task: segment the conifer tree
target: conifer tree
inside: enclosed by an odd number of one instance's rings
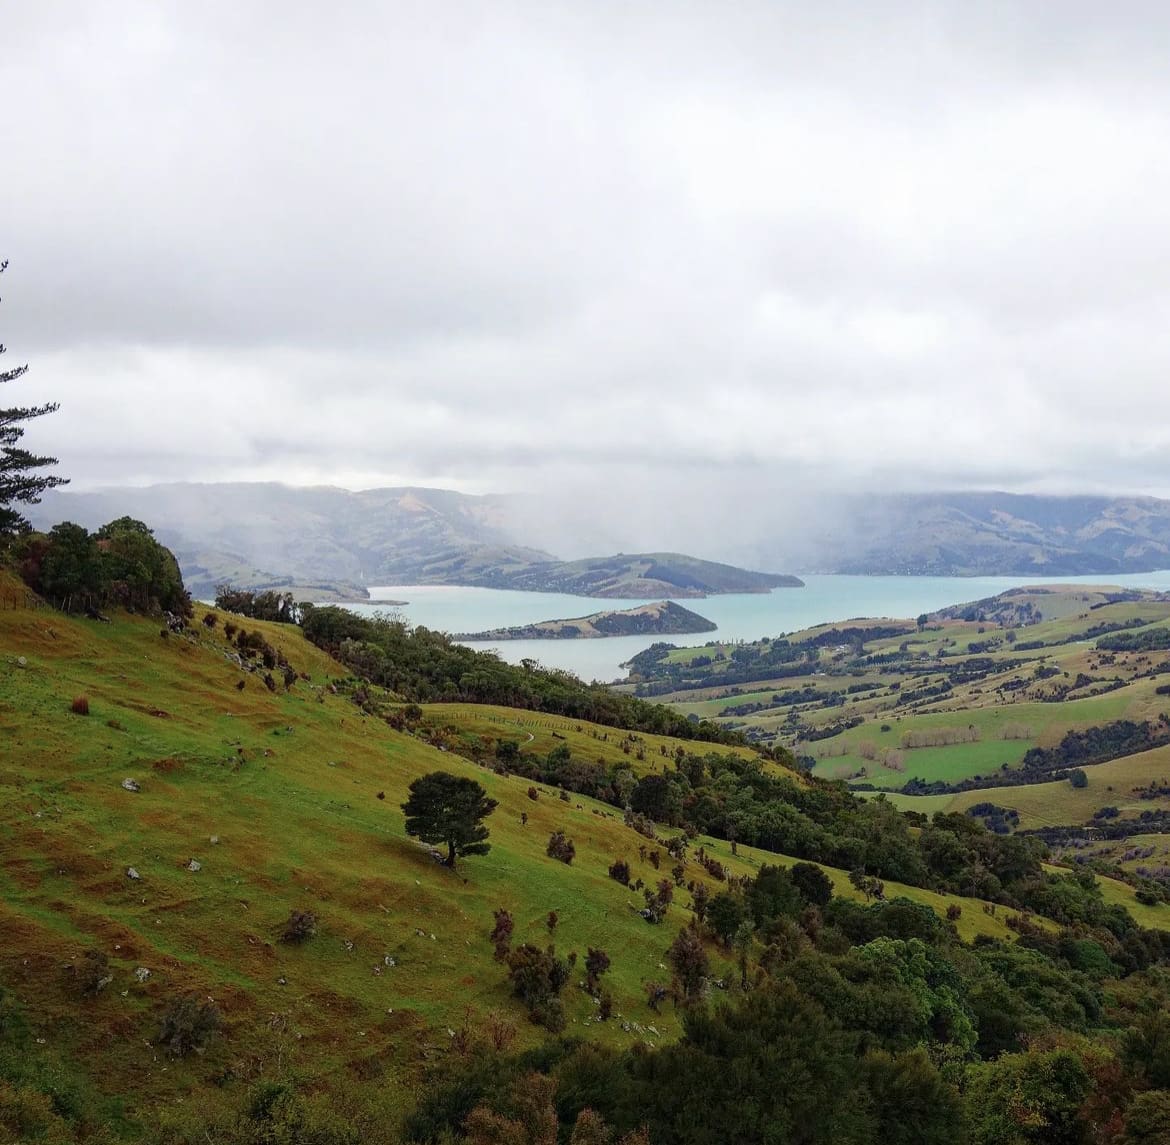
[[[24,432],[21,422],[53,412],[59,407],[56,402],[36,406],[0,408],[0,538],[27,527],[27,522],[14,506],[21,504],[36,504],[45,490],[67,483],[67,479],[54,475],[35,472],[58,463],[56,458],[33,454],[17,445]],[[16,381],[28,371],[27,364],[6,370],[0,369],[0,384]],[[7,269],[7,260],[0,262],[0,273]],[[0,356],[6,351],[0,342]]]

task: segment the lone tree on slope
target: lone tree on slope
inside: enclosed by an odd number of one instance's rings
[[[481,822],[497,807],[497,801],[488,797],[483,787],[473,780],[444,772],[433,772],[414,781],[409,788],[410,796],[402,808],[406,817],[406,833],[432,844],[447,844],[448,854],[444,864],[454,869],[457,856],[486,854],[490,849],[488,828]]]
[[[27,522],[13,506],[17,504],[36,504],[45,490],[67,483],[67,479],[51,475],[38,475],[33,471],[57,464],[57,458],[35,455],[16,446],[24,431],[21,422],[53,412],[58,408],[57,403],[48,403],[40,406],[0,408],[0,538],[27,527]],[[25,365],[6,370],[0,369],[0,384],[15,381],[28,371]],[[7,260],[0,263],[0,274],[7,268]],[[0,343],[0,355],[6,351]]]

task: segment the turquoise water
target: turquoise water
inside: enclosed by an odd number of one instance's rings
[[[863,617],[911,617],[949,605],[983,598],[1023,584],[1058,583],[1108,584],[1170,591],[1170,570],[1143,574],[1029,579],[1018,577],[948,578],[922,577],[805,576],[806,588],[777,589],[770,593],[716,596],[680,602],[717,624],[717,632],[664,638],[677,645],[700,645],[712,640],[749,640],[798,630],[817,623]],[[610,608],[635,607],[637,600],[610,601],[569,595],[444,586],[371,587],[371,596],[408,602],[397,610],[411,623],[449,632],[471,632],[546,620],[578,617]],[[511,641],[476,646],[494,648],[504,660],[515,663],[530,657],[549,667],[569,669],[585,679],[616,680],[626,675],[620,665],[656,641],[651,636],[584,640]],[[349,606],[360,612],[387,610],[386,606],[360,604]]]

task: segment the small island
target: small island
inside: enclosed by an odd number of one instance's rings
[[[536,639],[582,639],[626,636],[688,634],[715,631],[717,626],[710,620],[672,601],[659,601],[629,609],[604,611],[578,618],[553,620],[475,633],[455,634],[454,640],[468,642],[488,642]]]

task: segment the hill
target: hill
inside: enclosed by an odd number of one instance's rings
[[[1041,576],[1143,572],[1170,567],[1170,501],[1146,497],[1053,496],[1021,495],[997,491],[854,496],[834,503],[828,515],[833,528],[808,541],[811,562],[819,569],[844,574],[925,575],[1002,575]]]
[[[599,612],[582,617],[541,622],[468,634],[456,634],[453,639],[469,642],[503,641],[525,639],[580,639],[652,634],[657,635],[692,633],[713,631],[717,628],[713,622],[671,601],[662,601],[625,610]]]
[[[518,589],[615,598],[700,597],[713,593],[766,592],[775,587],[800,587],[797,577],[750,571],[674,553],[628,554],[564,562],[544,550],[515,543],[516,499],[502,496],[472,496],[445,490],[414,488],[379,489],[356,492],[330,487],[296,488],[273,483],[169,484],[89,493],[53,492],[32,514],[33,523],[44,527],[66,518],[91,528],[124,513],[146,522],[178,558],[188,588],[196,597],[210,599],[218,583],[254,588],[301,588],[304,599],[361,599],[366,585],[436,584]]]
[[[234,1140],[397,1141],[406,1111],[413,1140],[438,1106],[459,1125],[470,1106],[446,1104],[449,1083],[473,1102],[496,1091],[464,1075],[484,1053],[489,1073],[586,1051],[548,1041],[523,1013],[488,937],[496,910],[508,911],[516,944],[608,957],[603,984],[612,1020],[601,1020],[600,999],[569,981],[562,993],[566,1034],[605,1055],[588,1061],[634,1064],[703,1029],[702,1009],[650,1006],[674,943],[704,896],[711,902],[703,953],[711,982],[757,1014],[776,990],[801,988],[802,1006],[838,1006],[883,1046],[904,1047],[907,1034],[881,1032],[925,1010],[882,966],[903,947],[947,974],[984,975],[983,994],[966,983],[959,1037],[993,1055],[999,1030],[1038,1029],[1059,1011],[1072,1024],[1098,988],[1080,971],[1046,961],[1058,938],[1056,923],[1026,919],[955,889],[966,866],[992,890],[994,868],[1026,899],[1046,893],[1032,850],[973,828],[930,828],[931,848],[886,805],[859,806],[838,786],[813,784],[743,746],[706,744],[512,707],[462,703],[405,705],[373,685],[363,685],[294,627],[196,610],[186,630],[118,612],[106,622],[69,617],[48,608],[0,574],[0,734],[3,738],[0,876],[0,1124],[34,1140],[65,1122],[80,1134],[107,1125],[119,1140],[151,1126],[151,1141]],[[492,851],[451,871],[405,834],[400,806],[412,780],[436,770],[476,779],[499,804],[489,819]],[[1053,876],[1065,905],[1078,902],[1098,929],[1078,931],[1077,957],[1101,959],[1130,925],[1116,908],[1135,903],[1131,887],[1111,881],[1103,892]],[[804,862],[827,876],[823,913],[783,899],[795,886],[795,857],[744,841],[786,838],[806,857],[814,847],[848,856],[851,869]],[[175,1059],[160,1042],[160,1025],[213,1005],[223,1027],[199,1052]],[[662,803],[668,839],[635,814],[627,825],[614,801],[647,807],[677,785],[695,793],[690,805]],[[261,658],[242,653],[241,627],[288,669],[284,686],[266,680]],[[316,936],[296,945],[278,939],[293,910],[317,916]],[[644,921],[642,882],[674,899],[658,926]],[[547,842],[559,830],[576,845],[571,865],[549,857]],[[760,920],[758,936],[740,922],[745,901]],[[616,858],[628,863],[630,886],[611,875]],[[293,1118],[291,1136],[276,1136],[275,1119]],[[1037,948],[1010,952],[1015,931]],[[821,1030],[811,1053],[838,1044]],[[1150,926],[1162,923],[1159,908],[1141,908]],[[660,1118],[639,1100],[633,1119]],[[346,1130],[320,1127],[340,1114]],[[356,665],[364,648],[346,638]]]
[[[606,875],[613,858],[624,855],[649,881],[655,870],[637,854],[643,840],[612,808],[580,794],[566,802],[547,786],[495,775],[441,746],[365,715],[335,685],[347,672],[289,626],[244,620],[300,673],[290,690],[267,688],[199,606],[188,634],[161,635],[157,622],[118,614],[107,624],[63,616],[9,584],[0,618],[0,712],[3,854],[0,858],[0,976],[37,1040],[29,1053],[95,1116],[151,1121],[162,1108],[206,1091],[213,1080],[231,1073],[240,1087],[266,1074],[265,1061],[279,1054],[308,1068],[326,1089],[368,1079],[368,1098],[395,1120],[409,1100],[412,1078],[451,1030],[484,1023],[494,1011],[522,1044],[535,1038],[534,1027],[515,1022],[506,979],[486,940],[495,908],[508,908],[521,938],[544,942],[548,911],[558,911],[557,943],[565,949],[604,945],[613,955],[610,987],[619,1021],[591,1024],[592,1002],[582,991],[566,994],[570,1028],[616,1046],[678,1037],[679,1016],[647,1011],[642,995],[687,913],[679,909],[654,928],[635,913],[641,899]],[[500,804],[490,821],[493,852],[453,875],[404,834],[400,805],[411,780],[436,768],[475,777]],[[429,725],[515,726],[522,740],[593,742],[637,770],[655,767],[622,753],[611,728],[476,705],[435,705]],[[149,1043],[169,1002],[192,993],[218,1000],[227,1029],[203,1056],[177,1070]],[[80,1002],[69,982],[86,949],[108,956],[112,986]],[[702,837],[698,841],[729,870],[749,873],[772,855]],[[317,913],[321,932],[304,946],[282,946],[276,935],[293,909]],[[555,828],[574,838],[578,855],[570,867],[547,858],[544,842]],[[647,736],[653,759],[693,746],[667,737]],[[1007,933],[976,906],[967,913],[973,933]],[[892,889],[945,910],[943,896],[890,884]],[[829,872],[840,893],[859,898],[842,871]],[[88,701],[88,715],[70,711],[78,695]],[[706,879],[696,865],[687,878]]]

